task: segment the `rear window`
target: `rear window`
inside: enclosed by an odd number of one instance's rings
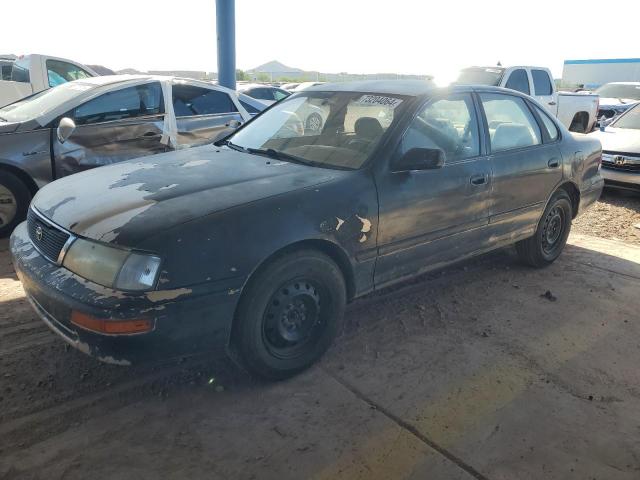
[[[28,58],[15,61],[12,67],[11,77],[11,81],[26,83],[30,83],[30,77],[29,70],[30,62]]]

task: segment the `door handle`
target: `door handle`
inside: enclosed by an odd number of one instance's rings
[[[479,186],[487,183],[488,178],[488,174],[480,174],[470,177],[470,182],[472,185]]]
[[[556,102],[554,101],[550,101],[552,102],[548,102],[548,105],[555,106],[556,104]]]
[[[551,168],[556,168],[560,166],[560,162],[558,158],[553,158],[548,161],[548,167]]]

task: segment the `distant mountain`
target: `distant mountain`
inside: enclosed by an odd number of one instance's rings
[[[258,72],[279,74],[290,73],[300,73],[304,71],[301,69],[287,66],[280,62],[275,60],[274,60],[249,70],[247,72]]]

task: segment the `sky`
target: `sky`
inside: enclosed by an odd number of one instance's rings
[[[275,59],[288,66],[325,72],[431,74],[440,82],[452,81],[460,68],[473,65],[536,65],[550,68],[556,78],[561,77],[564,59],[640,57],[640,45],[636,27],[626,28],[627,20],[640,15],[640,0],[579,1],[555,0],[512,1],[494,0],[386,0],[290,0],[286,1],[236,0],[236,44],[238,68],[249,69]],[[215,0],[65,0],[59,3],[48,0],[0,0],[3,21],[0,45],[0,54],[40,53],[67,58],[86,64],[100,64],[113,69],[217,71],[215,12]],[[604,36],[602,31],[613,31],[614,35]]]

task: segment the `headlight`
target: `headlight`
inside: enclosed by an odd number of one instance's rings
[[[63,266],[69,270],[86,279],[107,287],[125,290],[149,290],[155,285],[161,261],[159,257],[153,255],[138,253],[83,239],[76,239],[72,244],[64,257]]]

